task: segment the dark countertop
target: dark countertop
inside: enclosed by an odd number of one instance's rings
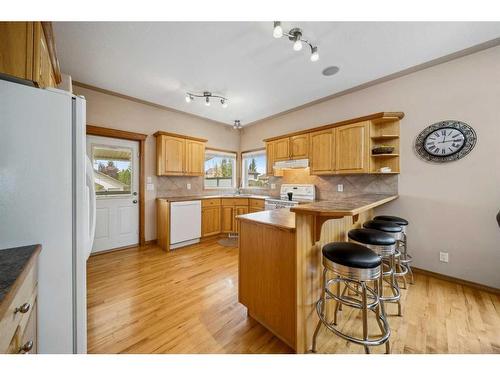
[[[334,217],[353,216],[365,211],[389,202],[398,198],[398,195],[380,194],[364,194],[356,196],[341,198],[335,200],[321,201],[297,206],[290,209],[293,212],[300,214],[304,214],[318,216],[329,216]]]
[[[198,195],[188,196],[166,197],[159,197],[155,199],[161,200],[165,200],[171,202],[176,202],[193,200],[214,199],[222,198],[235,199],[233,198],[240,199],[264,199],[271,198],[270,196],[258,195],[223,195],[220,194],[216,195]]]
[[[14,285],[28,265],[33,256],[37,254],[41,249],[41,245],[31,245],[27,246],[6,249],[0,250],[0,306],[6,297],[13,289]]]
[[[283,209],[278,209],[266,211],[261,211],[237,216],[236,219],[243,221],[255,222],[261,224],[274,226],[291,231],[295,231],[295,214],[287,208],[281,208]]]

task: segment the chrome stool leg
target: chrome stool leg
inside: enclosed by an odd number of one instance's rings
[[[325,268],[323,269],[322,280],[322,290],[320,299],[323,301],[321,308],[321,314],[325,314],[326,310],[326,302],[327,274],[327,269]],[[314,353],[316,353],[317,336],[322,323],[321,319],[319,319],[313,336],[312,351]]]

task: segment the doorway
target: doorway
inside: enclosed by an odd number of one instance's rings
[[[87,154],[92,163],[96,190],[96,228],[92,253],[115,250],[144,244],[144,174],[143,170],[144,162],[144,142],[146,135],[92,126],[87,125]]]

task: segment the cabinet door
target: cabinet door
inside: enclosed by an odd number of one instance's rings
[[[232,232],[233,230],[233,224],[234,214],[233,216],[234,207],[230,206],[222,206],[221,211],[221,232],[226,233]]]
[[[37,83],[39,87],[49,87],[54,84],[51,80],[52,65],[51,64],[47,44],[43,30],[40,22],[34,23],[34,51],[33,80]]]
[[[221,232],[221,206],[215,206],[213,207],[206,207],[202,209],[202,237],[209,236],[217,234]]]
[[[287,137],[288,138],[279,139],[275,141],[273,141],[274,146],[274,160],[276,161],[289,160],[290,158],[289,142],[289,138]]]
[[[310,133],[310,174],[334,174],[334,155],[333,130],[331,129]]]
[[[303,135],[292,136],[289,141],[291,157],[293,159],[303,159],[308,158],[309,154],[309,134],[301,134]]]
[[[369,147],[368,142],[369,138],[369,122],[362,122],[359,123],[347,125],[335,128],[334,136],[335,142],[335,153],[336,157],[335,169],[337,173],[368,173],[369,155]]]
[[[273,169],[274,161],[274,143],[272,142],[266,142],[266,173],[269,177],[274,175],[274,167]]]
[[[157,175],[184,175],[185,144],[185,139],[181,138],[164,135],[157,136]]]
[[[33,66],[33,22],[0,22],[0,72],[4,73],[24,79],[32,80]]]
[[[200,176],[204,175],[205,146],[206,143],[187,139],[186,142],[186,150],[185,154],[186,158],[185,170],[186,174],[196,176]]]
[[[239,220],[236,220],[236,216],[246,214],[250,211],[249,210],[248,206],[238,206],[234,208],[233,225],[233,231],[237,233],[239,233],[240,224]]]

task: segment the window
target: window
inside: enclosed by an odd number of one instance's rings
[[[108,146],[92,145],[92,160],[94,172],[96,195],[118,195],[131,194],[132,168],[132,149],[128,148],[117,148]]]
[[[266,150],[260,150],[259,151],[249,152],[242,153],[242,184],[243,188],[268,188],[269,184],[269,178],[266,173]]]
[[[204,187],[207,189],[236,188],[236,153],[223,152],[207,149],[205,153],[205,170]]]

